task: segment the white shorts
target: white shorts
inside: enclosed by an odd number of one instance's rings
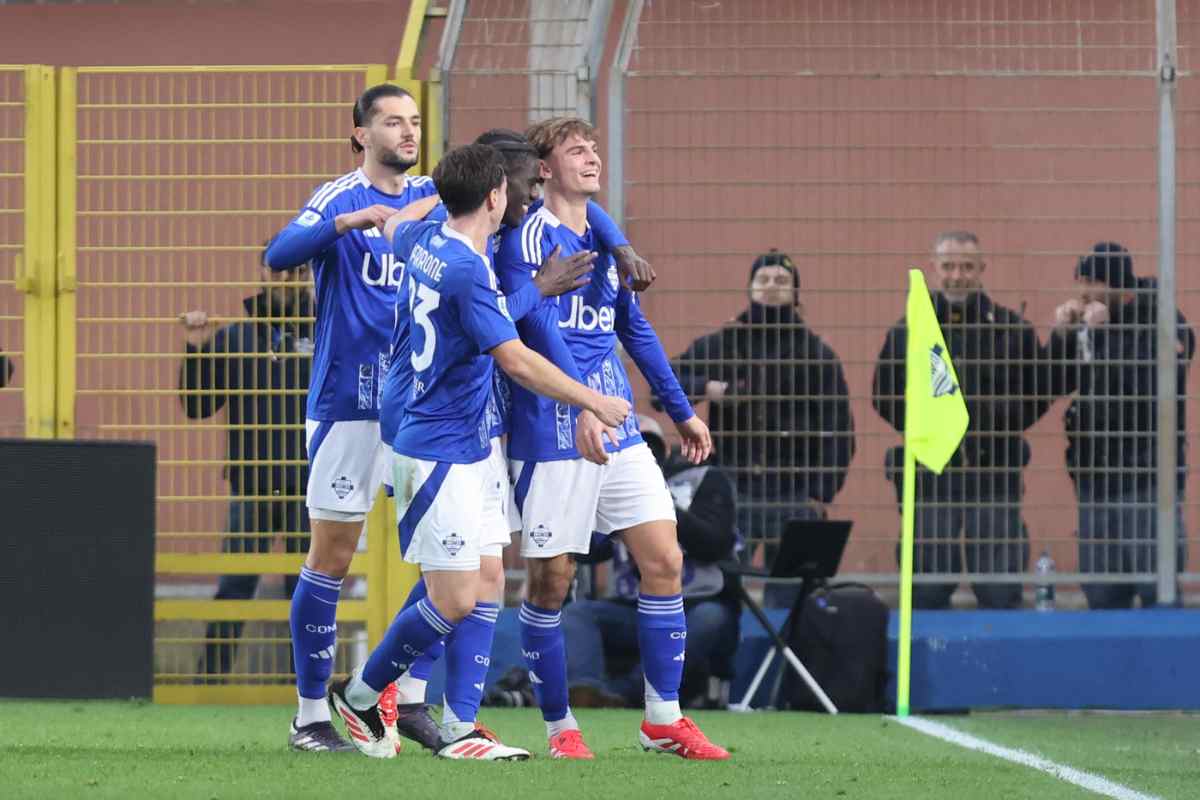
[[[312,518],[345,521],[361,521],[372,508],[374,500],[387,477],[389,448],[380,439],[380,424],[376,420],[320,421],[308,419],[306,423],[307,445],[310,468],[307,492],[307,504]]]
[[[508,463],[505,453],[505,446],[498,437],[491,440],[492,449],[488,460],[497,476],[498,489],[501,494],[501,500],[508,532],[521,531],[521,518],[516,506],[512,483],[510,479]],[[504,544],[511,543],[511,536]]]
[[[540,462],[510,461],[515,490],[515,499],[521,514],[523,535],[521,553],[525,558],[548,558],[564,553],[586,554],[590,549],[592,531],[607,534],[657,520],[676,521],[674,503],[661,471],[647,445],[641,443],[609,455],[609,464],[599,465],[580,459]]]
[[[511,539],[504,509],[508,481],[499,484],[493,461],[489,458],[470,464],[455,464],[422,460],[393,453],[395,491],[401,550],[406,562],[418,564],[425,570],[471,571],[479,569],[481,556],[499,557],[502,549]]]

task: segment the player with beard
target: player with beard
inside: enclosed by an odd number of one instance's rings
[[[314,276],[317,307],[314,355],[306,415],[307,453],[311,465],[306,498],[312,527],[311,547],[292,599],[291,623],[299,706],[289,745],[300,750],[352,750],[333,728],[325,698],[337,648],[336,609],[343,579],[348,571],[366,517],[388,471],[388,451],[380,439],[379,406],[388,365],[396,290],[403,272],[380,228],[399,209],[437,192],[430,178],[406,175],[417,162],[421,140],[421,119],[417,104],[408,92],[389,83],[368,88],[353,106],[352,150],[363,155],[362,166],[319,187],[294,219],[275,237],[265,257],[270,268],[283,271],[310,262]]]

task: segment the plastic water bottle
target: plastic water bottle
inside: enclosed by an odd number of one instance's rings
[[[1047,548],[1038,559],[1035,566],[1035,607],[1037,611],[1051,611],[1055,609],[1055,585],[1052,580],[1055,573],[1056,566]]]

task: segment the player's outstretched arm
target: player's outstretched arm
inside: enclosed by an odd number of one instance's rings
[[[636,252],[616,223],[596,201],[589,201],[587,208],[587,216],[588,222],[595,232],[597,240],[602,247],[612,253],[617,263],[618,270],[623,278],[623,283],[638,292],[648,289],[656,278],[656,274],[650,264]]]
[[[612,441],[616,441],[615,428],[623,423],[631,411],[631,405],[622,398],[603,395],[572,379],[539,354],[523,345],[518,339],[511,339],[488,351],[509,377],[529,390],[560,402],[581,408],[590,413],[601,423]],[[602,465],[608,459],[598,435],[594,446],[589,442],[579,442],[581,455],[588,460]]]
[[[413,222],[425,219],[440,203],[439,195],[430,195],[407,205],[397,211],[386,219],[382,229],[385,240],[390,243],[394,242],[397,230],[403,222]]]

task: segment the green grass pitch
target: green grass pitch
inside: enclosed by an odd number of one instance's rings
[[[905,800],[1033,798],[1048,800],[1096,796],[1045,774],[936,740],[878,716],[708,712],[695,717],[710,736],[733,751],[727,763],[685,762],[675,757],[641,752],[634,739],[640,715],[632,711],[581,711],[578,716],[598,760],[590,763],[554,762],[547,758],[543,726],[536,711],[484,709],[481,717],[510,743],[531,749],[535,759],[520,764],[440,762],[412,745],[399,758],[383,762],[352,754],[299,754],[285,749],[290,710],[282,707],[177,707],[135,702],[0,702],[0,798],[166,798],[170,800],[244,798],[374,798],[490,800],[494,798],[682,798],[901,798]],[[1181,715],[984,715],[938,718],[964,732],[1098,774],[1146,794],[1172,798],[1200,798],[1200,718]]]

